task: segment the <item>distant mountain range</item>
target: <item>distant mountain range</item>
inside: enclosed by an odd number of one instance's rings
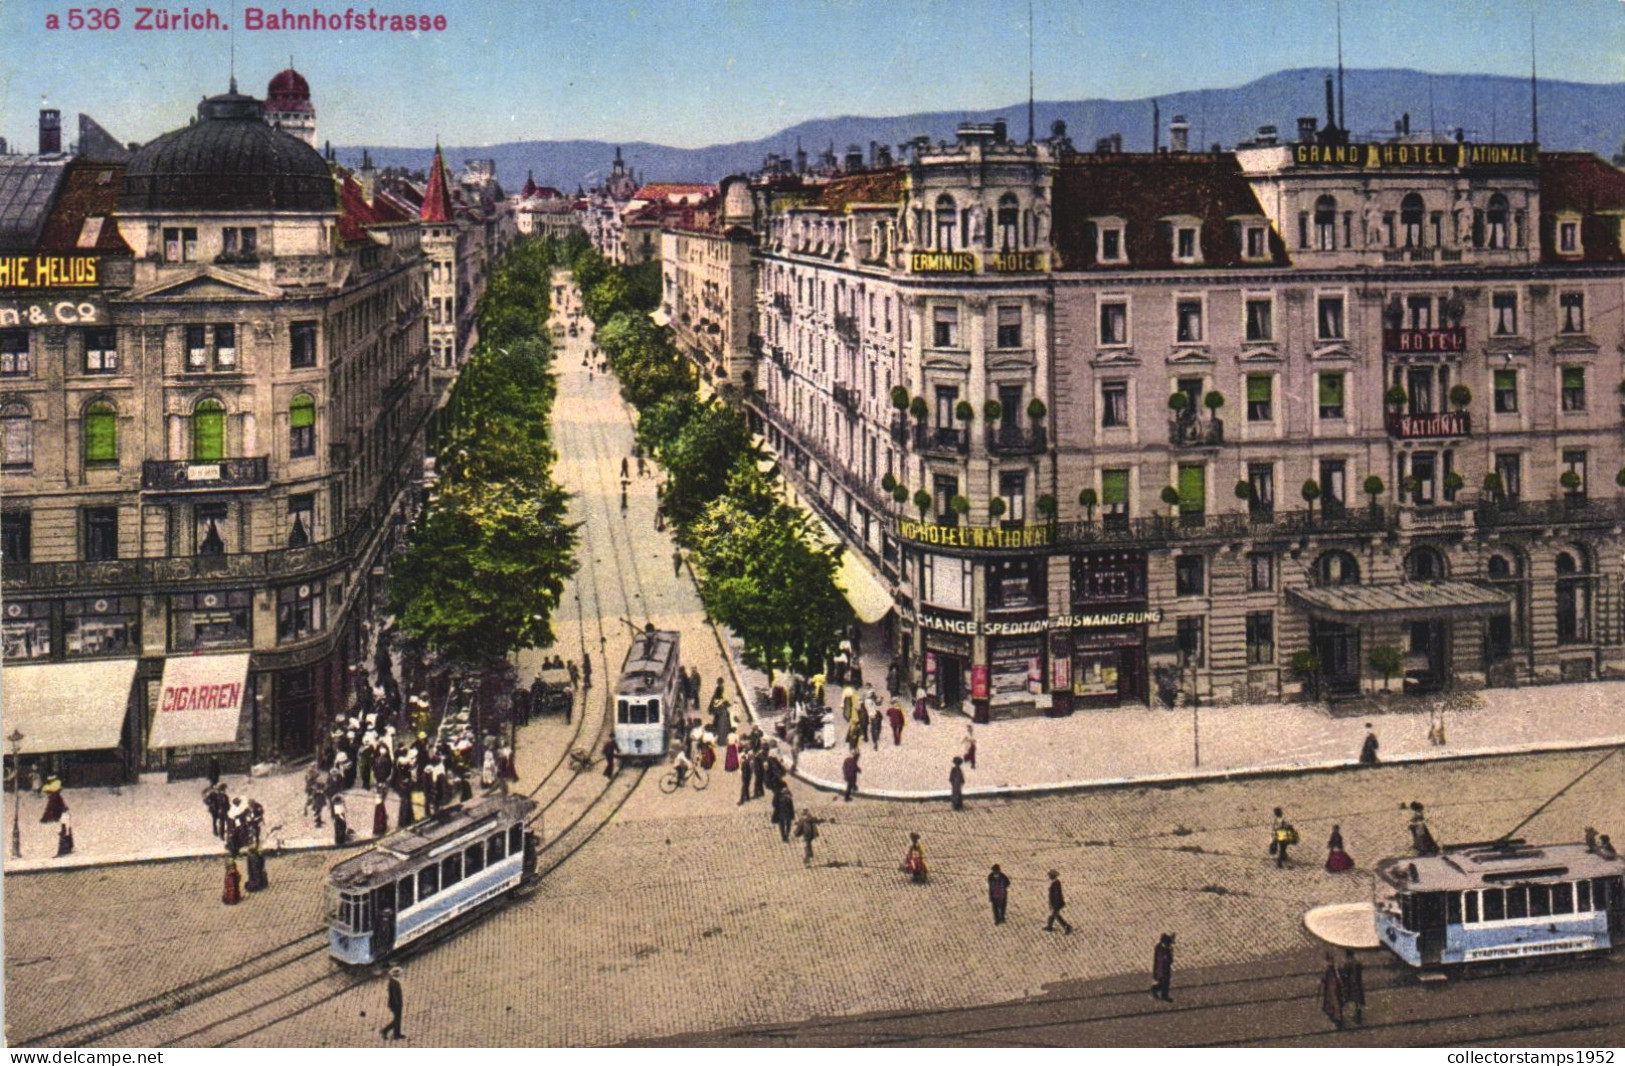
[[[1482,142],[1523,142],[1531,138],[1530,84],[1527,79],[1499,76],[1426,73],[1400,69],[1348,70],[1345,75],[1347,119],[1357,139],[1383,137],[1408,112],[1413,131],[1465,129],[1467,139]],[[687,149],[640,141],[620,144],[624,160],[642,179],[670,181],[714,181],[729,174],[756,170],[769,152],[790,156],[799,142],[813,160],[832,144],[838,156],[854,143],[868,154],[870,141],[896,146],[922,134],[934,141],[952,139],[958,123],[1006,118],[1012,137],[1025,137],[1027,105],[1025,100],[984,111],[930,112],[882,118],[851,116],[802,122],[767,138]],[[1159,98],[1163,145],[1168,145],[1167,123],[1178,113],[1188,118],[1191,148],[1218,143],[1227,148],[1254,136],[1259,125],[1276,125],[1283,141],[1295,139],[1298,116],[1314,115],[1325,125],[1324,80],[1332,69],[1308,68],[1277,72],[1239,87],[1174,93]],[[1625,83],[1593,84],[1542,80],[1539,85],[1540,142],[1548,149],[1587,150],[1610,158],[1625,142]],[[609,141],[518,141],[490,146],[445,148],[449,166],[456,170],[465,158],[495,159],[499,181],[513,193],[533,170],[536,182],[573,193],[577,186],[591,187],[607,174],[617,145]],[[1152,100],[1039,101],[1036,106],[1037,136],[1047,137],[1052,121],[1063,120],[1076,147],[1089,151],[1098,139],[1120,132],[1125,151],[1149,151],[1152,146]],[[336,149],[342,162],[356,164],[365,146],[378,165],[427,169],[433,149],[358,145]]]

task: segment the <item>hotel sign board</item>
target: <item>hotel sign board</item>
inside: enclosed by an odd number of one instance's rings
[[[943,547],[997,549],[1039,547],[1051,544],[1051,527],[1044,525],[1011,529],[971,526],[950,526],[904,520],[899,523],[899,533],[902,538],[915,543]]]
[[[1292,147],[1295,166],[1358,169],[1404,168],[1454,169],[1484,166],[1533,166],[1537,161],[1538,151],[1535,145],[1524,143],[1489,144],[1364,144],[1330,145],[1297,144]]]
[[[97,287],[100,283],[100,257],[81,255],[30,255],[0,255],[0,290],[23,290]]]
[[[910,254],[910,269],[911,273],[930,274],[974,274],[978,272],[978,260],[974,253],[960,252],[916,251]]]
[[[974,252],[947,252],[926,250],[910,252],[909,271],[916,274],[953,274],[970,275],[982,272],[993,274],[1027,274],[1048,272],[1047,256],[1041,251],[992,252],[980,257]]]
[[[1422,353],[1457,353],[1466,351],[1466,331],[1464,327],[1433,329],[1389,329],[1384,331],[1384,348],[1386,352],[1407,354]]]
[[[964,636],[1024,636],[1065,630],[1112,628],[1160,624],[1165,614],[1159,606],[1133,610],[1053,615],[1043,618],[1020,620],[986,620],[979,622],[973,619],[949,617],[926,611],[915,612],[903,606],[898,606],[899,617],[905,624],[916,624],[925,629]]]

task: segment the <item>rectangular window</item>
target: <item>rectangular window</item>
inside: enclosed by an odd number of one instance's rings
[[[485,855],[483,846],[477,843],[464,850],[464,868],[467,875],[471,877],[485,869]]]
[[[1126,524],[1129,513],[1129,494],[1130,472],[1126,469],[1102,470],[1101,477],[1101,501],[1102,513],[1109,525],[1116,519]]]
[[[1584,303],[1584,294],[1580,292],[1565,292],[1560,294],[1559,302],[1561,311],[1561,322],[1560,331],[1566,333],[1584,333],[1586,329]]]
[[[81,599],[71,599],[64,602],[64,643],[68,657],[139,654],[139,599],[135,597],[96,597]]]
[[[997,307],[997,347],[1002,348],[1019,348],[1022,344],[1022,310],[1020,306],[1002,306]]]
[[[462,857],[460,853],[445,857],[441,862],[442,886],[448,888],[462,880]]]
[[[1176,623],[1176,644],[1181,664],[1187,666],[1202,666],[1204,662],[1204,617],[1180,617]]]
[[[315,538],[315,493],[301,493],[288,496],[288,523],[289,527],[288,548],[300,548],[308,546]]]
[[[1587,494],[1588,485],[1587,476],[1587,452],[1583,450],[1563,450],[1561,460],[1565,475],[1572,472],[1578,479],[1578,485],[1572,489],[1565,487],[1564,491],[1572,496],[1583,497]]]
[[[1274,500],[1273,480],[1274,468],[1273,463],[1249,463],[1247,469],[1247,481],[1249,488],[1249,512],[1258,517],[1267,517],[1273,514]]]
[[[1480,921],[1479,902],[1479,893],[1474,891],[1463,892],[1464,914],[1464,923],[1469,924],[1475,924]]]
[[[1563,367],[1561,371],[1561,409],[1566,412],[1577,412],[1586,410],[1586,372],[1584,367]]]
[[[1246,379],[1247,399],[1247,421],[1252,422],[1268,422],[1273,420],[1272,405],[1272,377],[1267,374],[1249,374]]]
[[[1415,330],[1424,330],[1433,328],[1433,298],[1429,296],[1418,296],[1412,295],[1407,300],[1407,328]]]
[[[190,227],[180,228],[170,227],[163,230],[165,260],[169,262],[186,262],[195,261],[197,257],[197,229]]]
[[[1508,500],[1516,500],[1521,494],[1521,455],[1517,453],[1498,453],[1494,460],[1495,472],[1500,482],[1501,491]]]
[[[29,469],[32,465],[33,427],[31,410],[24,404],[13,404],[0,409],[0,467],[15,470]]]
[[[1324,420],[1342,420],[1345,416],[1345,391],[1346,375],[1340,372],[1335,373],[1320,373],[1319,378],[1318,403],[1319,417]]]
[[[1273,552],[1252,552],[1247,557],[1248,591],[1272,591],[1274,586],[1274,565]]]
[[[1504,920],[1506,916],[1506,907],[1504,889],[1486,889],[1481,892],[1483,920],[1487,922]]]
[[[1176,596],[1201,596],[1205,594],[1205,557],[1200,555],[1181,555],[1176,558]]]
[[[1513,886],[1505,889],[1506,917],[1510,920],[1522,919],[1529,917],[1529,903],[1527,886]]]
[[[1127,427],[1129,423],[1128,412],[1128,386],[1126,382],[1108,382],[1102,384],[1102,428],[1120,428]]]
[[[1027,476],[1025,472],[1007,472],[1000,475],[999,485],[1000,495],[1007,503],[1006,521],[1017,522],[1025,522],[1025,508]]]
[[[1122,230],[1118,228],[1105,228],[1101,229],[1100,259],[1104,262],[1117,262],[1122,260],[1123,256]]]
[[[1202,316],[1202,304],[1200,300],[1179,300],[1176,305],[1176,340],[1182,343],[1200,343],[1203,339]]]
[[[1205,512],[1205,466],[1198,464],[1179,465],[1177,490],[1179,499],[1178,507],[1182,517],[1199,519]]]
[[[1493,373],[1493,409],[1495,413],[1502,414],[1518,413],[1517,369],[1495,369]]]
[[[223,503],[209,503],[194,505],[194,554],[210,556],[224,555],[227,551],[226,539],[228,516],[228,506]]]
[[[1182,261],[1190,261],[1195,259],[1197,255],[1197,232],[1195,228],[1183,227],[1177,230],[1176,239],[1176,258]]]
[[[307,457],[315,454],[315,406],[307,400],[302,403],[296,401],[290,407],[289,415],[290,423],[290,456],[295,457]]]
[[[299,585],[280,588],[277,593],[278,611],[277,638],[279,642],[300,640],[321,633],[325,627],[325,606],[324,585],[323,581],[310,581]]]
[[[426,900],[439,893],[439,866],[431,864],[418,872],[418,896],[420,900]]]
[[[1574,887],[1572,883],[1564,883],[1551,885],[1551,914],[1562,915],[1574,913]]]
[[[1273,340],[1273,302],[1269,299],[1247,299],[1246,304],[1246,316],[1245,331],[1247,341],[1266,342]]]
[[[119,357],[117,345],[117,331],[113,328],[88,328],[82,331],[85,348],[84,369],[87,374],[109,374],[117,372],[119,365]]]
[[[1330,340],[1345,339],[1344,313],[1344,300],[1342,296],[1320,296],[1317,302],[1317,337],[1322,340]]]
[[[1590,879],[1583,879],[1575,882],[1576,896],[1576,913],[1588,913],[1593,910],[1592,887]]]
[[[1032,559],[1021,559],[990,562],[987,568],[987,591],[990,607],[997,609],[1028,608],[1043,606],[1043,585],[1039,575],[1043,573]]]
[[[27,511],[0,511],[0,560],[7,564],[28,564],[31,560],[31,513]]]
[[[290,327],[290,368],[302,368],[315,367],[317,360],[317,323],[313,321],[293,322]]]
[[[1274,662],[1274,612],[1265,611],[1249,613],[1246,618],[1246,642],[1247,660],[1249,665],[1266,665]]]
[[[82,510],[84,560],[92,562],[114,560],[118,558],[118,511],[116,507],[95,507]]]
[[[53,650],[52,639],[51,606],[49,601],[10,601],[0,619],[0,642],[5,660],[12,661],[50,658]]]
[[[499,832],[488,839],[486,843],[486,866],[494,866],[505,857],[505,835]]]
[[[237,364],[236,330],[233,324],[222,324],[214,327],[214,349],[215,369],[220,370],[234,369]]]
[[[223,231],[222,250],[222,259],[230,260],[251,261],[257,257],[257,230],[253,227],[225,227]]]
[[[1579,223],[1566,221],[1559,224],[1559,251],[1565,254],[1577,254],[1579,250]]]
[[[1127,304],[1123,302],[1112,302],[1100,304],[1100,344],[1104,346],[1128,344],[1127,313]]]
[[[252,639],[252,592],[245,590],[209,592],[170,596],[171,647],[175,650],[194,650],[248,646]]]
[[[29,330],[0,330],[0,376],[28,376],[31,372],[30,335]]]
[[[939,306],[933,310],[933,345],[940,348],[959,347],[959,329],[958,308]]]
[[[1493,293],[1492,298],[1492,333],[1497,336],[1514,336],[1518,334],[1518,302],[1516,293]]]
[[[207,327],[200,325],[187,325],[185,329],[186,368],[190,371],[204,371],[208,369],[208,340]]]
[[[401,879],[397,884],[397,913],[402,912],[414,905],[415,900],[416,877],[408,876]]]
[[[1251,259],[1262,259],[1268,256],[1268,248],[1266,238],[1266,231],[1263,227],[1251,226],[1246,229],[1245,244],[1245,257]]]

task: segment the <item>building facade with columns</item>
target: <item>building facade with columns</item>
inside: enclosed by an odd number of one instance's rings
[[[749,225],[752,209],[751,194],[745,177],[725,179],[717,193],[696,204],[668,205],[661,214],[662,305],[660,318],[672,328],[679,350],[695,363],[703,379],[715,385],[753,381],[755,359],[750,343],[754,331],[756,283],[755,243]]]

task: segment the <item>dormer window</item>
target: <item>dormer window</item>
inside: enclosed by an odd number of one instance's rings
[[[257,229],[253,227],[224,227],[221,258],[227,260],[252,260],[257,258]]]
[[[1262,259],[1267,257],[1268,253],[1267,248],[1266,229],[1262,226],[1247,226],[1245,232],[1244,256],[1248,259]]]
[[[1104,217],[1089,220],[1095,224],[1097,236],[1097,261],[1101,263],[1126,263],[1125,221],[1120,217]]]
[[[1200,235],[1201,218],[1182,215],[1162,219],[1161,223],[1165,228],[1163,232],[1171,235],[1171,251],[1174,261],[1183,264],[1192,264],[1201,262],[1202,253]]]
[[[1562,214],[1557,217],[1556,226],[1557,251],[1559,255],[1576,256],[1583,254],[1583,248],[1581,240],[1581,218],[1574,214]]]

